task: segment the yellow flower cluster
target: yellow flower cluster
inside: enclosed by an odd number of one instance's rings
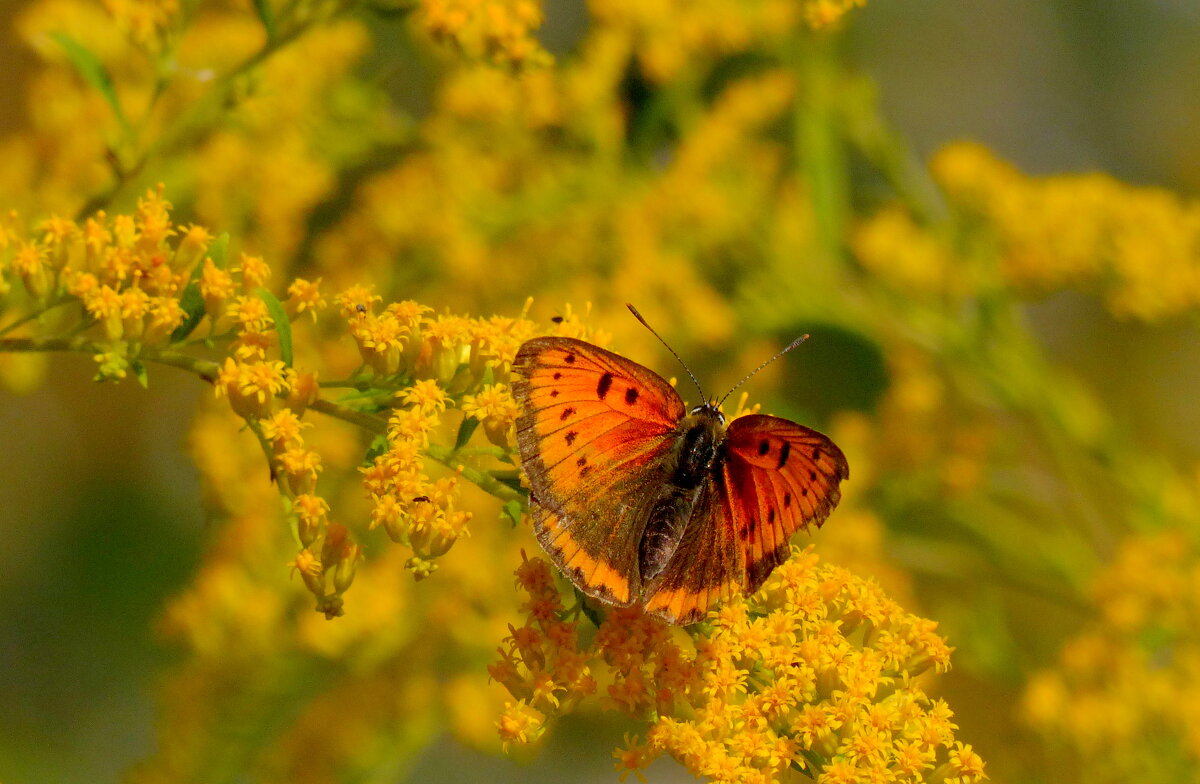
[[[668,80],[682,73],[698,58],[717,58],[748,49],[779,43],[801,26],[815,29],[830,26],[852,8],[865,5],[865,0],[713,0],[700,4],[683,0],[662,0],[658,2],[640,2],[636,0],[595,0],[589,4],[598,21],[626,33],[638,53],[639,63],[649,78],[655,81]]]
[[[473,319],[447,315],[430,315],[430,309],[410,300],[391,304],[376,314],[377,296],[359,285],[343,292],[337,299],[362,359],[363,371],[357,383],[391,395],[395,401],[385,427],[386,444],[363,470],[364,486],[372,501],[371,528],[382,526],[392,540],[414,551],[406,566],[420,580],[437,569],[436,559],[447,553],[457,540],[466,535],[472,514],[461,508],[458,490],[461,475],[468,470],[458,444],[451,450],[432,442],[444,432],[443,413],[454,404],[462,411],[456,439],[468,438],[480,423],[494,450],[476,450],[480,456],[507,463],[513,483],[517,477],[511,465],[517,407],[506,384],[496,382],[506,378],[519,345],[539,332],[537,325],[525,318],[498,317]],[[568,316],[554,324],[554,333],[587,336],[591,333],[568,308]],[[426,470],[426,456],[433,454],[457,472],[434,480]],[[471,468],[469,477],[477,483],[486,482],[485,475]],[[515,500],[514,488],[489,485]]]
[[[269,292],[271,270],[261,257],[242,253],[236,267],[226,267],[227,239],[215,240],[200,226],[176,227],[160,188],[141,199],[134,215],[97,215],[80,225],[60,217],[44,220],[29,238],[14,213],[0,223],[0,277],[6,314],[28,311],[0,328],[3,334],[25,326],[31,336],[5,340],[10,351],[87,350],[98,358],[101,379],[120,379],[132,368],[145,383],[145,363],[154,362],[186,368],[211,381],[217,394],[257,437],[284,502],[298,546],[292,565],[327,617],[342,614],[344,594],[355,578],[363,552],[345,525],[330,521],[331,504],[317,488],[326,463],[322,452],[306,441],[306,413],[314,409],[356,424],[377,438],[361,471],[370,502],[369,529],[382,526],[390,538],[412,549],[407,568],[420,579],[438,568],[436,561],[467,533],[472,513],[461,506],[459,488],[463,476],[515,505],[520,497],[513,453],[517,407],[505,382],[519,345],[544,332],[600,340],[571,308],[543,328],[524,317],[469,318],[431,313],[429,308],[409,299],[379,308],[380,298],[363,285],[351,287],[337,296],[343,328],[352,336],[362,365],[348,379],[330,384],[354,390],[340,403],[322,399],[316,371],[296,369],[296,351],[310,362],[320,358],[295,337],[305,314],[315,321],[326,304],[317,281],[294,278],[282,303]],[[457,436],[443,428],[443,414],[453,405],[461,408]],[[479,424],[493,446],[464,449]],[[430,458],[447,466],[446,476],[431,477],[426,467]],[[218,347],[224,355],[217,363],[196,354]],[[55,329],[75,335],[69,339],[48,337]],[[341,454],[338,467],[356,457]]]
[[[542,10],[537,0],[420,0],[418,18],[421,26],[436,40],[450,44],[467,59],[482,60],[510,66],[547,65],[552,59],[539,43],[535,35],[543,20]]]
[[[1187,201],[1166,190],[1126,185],[1105,174],[1064,175],[1030,178],[979,145],[958,143],[942,150],[932,163],[933,173],[952,203],[996,248],[1005,280],[1035,294],[1072,286],[1103,294],[1112,313],[1151,322],[1196,309],[1200,304],[1200,202]]]
[[[518,585],[528,596],[525,625],[512,629],[490,673],[513,697],[497,724],[504,743],[533,741],[541,734],[549,717],[567,712],[600,689],[602,706],[650,723],[643,740],[627,736],[626,747],[615,752],[617,770],[638,775],[657,755],[668,753],[695,774],[719,782],[772,782],[794,768],[823,783],[952,781],[967,784],[985,779],[983,762],[970,747],[955,740],[952,713],[943,701],[927,697],[918,680],[922,672],[948,670],[951,650],[929,622],[906,613],[873,583],[819,561],[811,549],[800,551],[773,573],[759,593],[729,601],[684,633],[634,608],[609,611],[589,644],[580,643],[578,612],[565,610],[546,561],[527,558],[516,572]]]
[[[79,331],[90,328],[104,337],[96,356],[100,369],[99,378],[123,379],[142,352],[166,346],[187,315],[180,300],[192,271],[213,240],[206,230],[198,226],[175,228],[169,219],[170,204],[163,200],[161,188],[140,199],[135,214],[110,217],[101,211],[81,224],[55,216],[42,221],[32,237],[22,236],[14,217],[7,228],[0,227],[0,288],[8,297],[6,309],[28,308],[34,316],[53,311],[61,320],[74,316],[80,320]],[[66,315],[70,305],[80,305],[82,313]],[[20,292],[13,292],[13,280],[21,282]]]
[[[851,245],[859,262],[877,278],[910,295],[943,296],[965,296],[975,290],[967,265],[946,243],[929,228],[919,225],[905,209],[893,204],[855,226],[851,236]]]
[[[136,44],[150,51],[160,51],[163,47],[180,18],[180,8],[178,0],[104,0],[104,6],[119,28],[127,33]]]
[[[1063,645],[1058,666],[1031,677],[1024,698],[1024,716],[1032,726],[1077,754],[1086,781],[1119,783],[1155,770],[1163,781],[1192,779],[1200,759],[1200,584],[1200,545],[1193,530],[1176,529],[1136,536],[1122,543],[1113,562],[1095,580],[1092,596],[1102,616]]]
[[[34,214],[83,212],[86,206],[128,202],[146,183],[131,172],[153,169],[155,180],[165,177],[175,201],[190,206],[197,221],[228,230],[242,242],[285,266],[305,235],[305,220],[336,184],[336,171],[382,141],[394,143],[402,127],[382,114],[377,94],[351,73],[370,43],[365,25],[341,13],[350,3],[310,0],[261,3],[274,20],[275,37],[269,35],[250,4],[208,4],[192,10],[172,0],[64,0],[25,4],[17,21],[20,37],[47,64],[32,77],[25,95],[27,122],[20,130],[0,136],[0,152],[10,164],[0,169],[0,195],[5,203]],[[92,67],[102,69],[120,111],[96,88]],[[96,62],[82,76],[60,41],[71,41],[77,57]],[[359,133],[341,133],[348,124],[355,124]]]

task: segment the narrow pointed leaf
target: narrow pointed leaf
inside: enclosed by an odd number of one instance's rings
[[[293,346],[291,325],[282,303],[270,292],[261,288],[256,291],[257,296],[264,301],[273,320],[279,338],[280,356],[286,367],[291,368],[293,364]]]
[[[121,106],[112,80],[106,69],[94,53],[70,36],[61,32],[54,32],[49,35],[65,52],[74,68],[85,81],[101,93],[112,109],[125,134],[130,133],[130,126]]]

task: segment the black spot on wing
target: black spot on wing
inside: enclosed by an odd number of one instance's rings
[[[768,453],[770,449],[770,445],[768,440],[764,439],[760,443],[758,447],[758,453],[760,456],[764,456]]]
[[[567,364],[574,364],[576,360],[576,355],[572,352],[565,355],[564,360]]]
[[[568,431],[565,435],[565,440],[568,446],[572,445],[576,439],[578,434],[574,431]]]
[[[784,441],[780,453],[777,469],[783,469],[787,462],[790,453],[791,445],[789,441]]]
[[[632,405],[637,401],[639,393],[636,387],[627,387],[624,398],[627,405]]]
[[[602,401],[607,394],[612,384],[614,378],[612,372],[605,372],[600,378],[597,387],[597,395]]]
[[[560,420],[564,421],[576,413],[576,408],[569,406],[564,408],[560,416]]]

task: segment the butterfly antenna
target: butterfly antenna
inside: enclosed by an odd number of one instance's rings
[[[809,338],[810,334],[804,334],[797,338],[792,343],[772,357],[761,364],[730,389],[726,394],[717,404],[718,408],[729,396],[743,384],[764,368],[787,353],[801,344]]]
[[[637,320],[653,334],[668,350],[680,363],[691,378],[700,394],[702,400],[705,399],[704,394],[699,382],[690,369],[678,354],[674,350],[648,323],[644,318],[632,304],[626,303],[627,307]]]

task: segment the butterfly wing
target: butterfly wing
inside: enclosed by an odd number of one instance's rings
[[[849,469],[844,454],[830,439],[818,432],[781,418],[763,415],[749,415],[734,420],[728,429],[724,470],[724,485],[728,493],[729,511],[740,543],[745,565],[743,588],[748,593],[756,591],[773,569],[787,559],[790,553],[789,538],[797,529],[822,524],[840,500],[840,482],[848,477]]]
[[[730,595],[741,588],[745,571],[744,553],[738,540],[735,513],[725,485],[725,474],[719,471],[700,484],[696,501],[680,542],[662,574],[645,587],[645,609],[673,624],[689,624],[701,619],[713,603]]]
[[[579,340],[557,337],[532,339],[521,346],[513,364],[513,394],[522,411],[517,422],[517,446],[530,483],[535,535],[556,564],[583,592],[621,606],[639,601],[638,545],[651,504],[667,480],[677,426],[685,408],[677,392],[656,373],[621,356]]]
[[[712,604],[736,591],[754,592],[772,571],[790,555],[789,538],[799,528],[822,524],[840,499],[839,482],[848,477],[848,466],[842,452],[824,435],[781,418],[754,415],[735,419],[726,432],[723,461],[703,483],[685,532],[663,574],[646,586],[646,610],[661,616],[671,623],[686,624],[700,620]]]

